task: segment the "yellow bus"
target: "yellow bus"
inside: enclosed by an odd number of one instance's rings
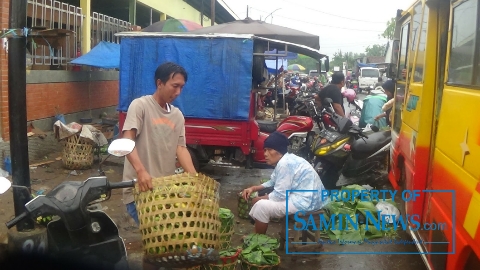
[[[396,80],[395,104],[392,112],[393,116],[389,179],[395,189],[429,190],[421,199],[405,203],[405,212],[410,215],[419,214],[423,223],[447,224],[443,230],[417,231],[409,231],[413,239],[422,242],[417,246],[428,268],[436,270],[480,269],[480,118],[478,108],[480,111],[480,0],[417,0],[406,10],[397,12],[394,47],[398,51],[393,57],[389,71],[390,77]]]

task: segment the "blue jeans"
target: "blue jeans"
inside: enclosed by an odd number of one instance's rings
[[[133,218],[137,225],[139,225],[138,215],[137,213],[136,206],[134,202],[127,204],[126,207],[127,211],[132,218]]]

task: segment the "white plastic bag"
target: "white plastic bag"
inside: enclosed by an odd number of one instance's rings
[[[383,216],[387,216],[384,218],[388,223],[392,224],[400,216],[400,213],[398,209],[393,205],[387,202],[378,202],[376,206],[377,210],[380,211],[381,211],[381,218],[383,219]],[[392,215],[395,215],[395,220],[394,219]]]

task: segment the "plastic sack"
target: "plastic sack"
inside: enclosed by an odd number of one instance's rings
[[[389,203],[385,202],[378,202],[375,207],[379,211],[381,211],[381,217],[385,216],[387,216],[383,219],[392,225],[395,220],[392,215],[395,215],[395,217],[399,217],[400,215],[400,213],[398,209],[393,205]]]

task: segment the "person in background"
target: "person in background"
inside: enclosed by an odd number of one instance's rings
[[[310,211],[321,210],[328,202],[328,198],[322,201],[321,197],[321,193],[325,188],[320,178],[314,168],[303,158],[287,152],[289,142],[287,137],[280,132],[276,131],[267,138],[264,143],[264,153],[267,164],[275,167],[269,181],[257,186],[248,187],[242,191],[242,197],[247,200],[253,192],[260,191],[273,186],[273,191],[266,195],[255,198],[251,201],[253,205],[249,214],[255,221],[255,233],[260,234],[266,234],[270,220],[274,218],[281,218],[287,215],[296,213],[298,211]],[[288,202],[286,200],[286,190],[313,190],[319,192],[289,192],[288,197]],[[288,204],[288,212],[286,206]]]
[[[382,106],[386,103],[388,98],[381,86],[380,86],[369,92],[371,93],[365,97],[363,101],[363,107],[361,111],[361,116],[359,122],[359,128],[365,128],[368,124],[378,126],[376,127],[382,128],[387,125],[385,120],[380,118],[379,119],[375,118],[382,112]]]
[[[378,81],[375,85],[374,88],[376,88],[383,85],[383,79],[380,75],[380,77],[378,77]]]
[[[382,86],[387,96],[388,101],[382,106],[382,113],[378,114],[375,118],[376,122],[377,121],[384,117],[386,118],[386,122],[388,126],[391,126],[391,115],[392,117],[391,111],[393,107],[394,102],[395,88],[395,82],[391,80],[387,80]]]
[[[342,72],[338,71],[333,74],[331,84],[325,87],[320,91],[317,94],[315,98],[318,105],[323,105],[322,102],[327,98],[332,99],[333,103],[332,105],[336,113],[341,116],[345,116],[345,111],[343,103],[343,98],[341,90],[345,85],[345,76]]]

